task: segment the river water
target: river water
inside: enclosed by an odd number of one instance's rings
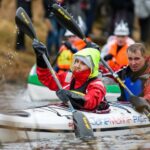
[[[150,135],[138,135],[134,134],[136,135],[121,136],[117,136],[115,137],[112,135],[105,137],[101,137],[90,143],[87,143],[79,140],[75,138],[76,139],[53,139],[37,141],[28,142],[10,143],[0,143],[0,150],[150,150]],[[14,85],[8,84],[2,83],[4,84],[0,84],[0,111],[15,110],[19,108],[20,109],[27,108],[31,106],[43,105],[48,103],[47,101],[43,102],[31,102],[26,89],[26,85]]]

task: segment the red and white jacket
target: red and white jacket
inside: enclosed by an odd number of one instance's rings
[[[97,78],[93,80],[87,85],[86,91],[84,97],[86,102],[85,103],[84,108],[87,110],[92,110],[96,109],[97,106],[103,101],[104,101],[105,93],[106,95],[106,90],[102,82],[99,78]],[[63,88],[69,90],[70,88],[70,84],[73,78],[75,78],[75,82],[74,89],[81,87],[88,79],[88,76],[86,76],[90,73],[87,71],[83,71],[85,72],[80,73],[77,75],[75,75],[70,72],[65,72],[57,73],[56,75],[61,84]],[[40,81],[51,90],[58,91],[56,90],[60,90],[59,89],[49,70],[50,69],[46,69],[37,67],[37,74]]]

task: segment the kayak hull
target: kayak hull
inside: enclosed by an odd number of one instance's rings
[[[34,101],[45,100],[50,100],[55,101],[53,100],[58,100],[58,96],[57,98],[55,91],[53,91],[43,85],[38,79],[38,77],[36,73],[36,65],[34,65],[31,70],[28,76],[28,79],[27,90],[31,99]],[[109,78],[104,78],[106,79],[102,79],[104,84],[106,88],[106,99],[108,96],[108,101],[111,98],[112,101],[112,98],[116,100],[116,98],[120,96],[120,89],[118,85],[110,80]]]
[[[48,105],[50,106],[39,107],[41,108],[28,109],[21,111],[16,111],[16,113],[6,113],[0,114],[0,142],[13,142],[25,140],[49,139],[54,138],[64,138],[68,137],[73,138],[75,137],[74,132],[74,127],[72,118],[72,114],[68,108],[66,108],[54,105]],[[118,104],[114,104],[110,106],[111,112],[104,114],[100,114],[85,112],[83,112],[88,119],[93,129],[95,136],[125,135],[136,134],[145,134],[150,132],[150,122],[144,114],[140,114],[135,111],[131,107],[125,106]]]
[[[42,86],[31,84],[28,83],[27,88],[28,93],[32,101],[48,100],[54,101],[58,100],[58,98],[55,91],[53,91],[44,86]]]
[[[48,88],[44,86],[41,86],[28,83],[28,85],[27,90],[30,97],[32,101],[39,101],[44,100],[57,101],[59,100],[57,96],[55,91],[53,91]],[[120,93],[108,93],[107,91],[106,96],[106,98],[109,102],[109,100],[114,101],[116,101],[117,97],[121,96],[120,95]]]

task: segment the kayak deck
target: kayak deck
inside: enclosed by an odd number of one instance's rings
[[[21,111],[21,116],[19,113],[7,114],[0,114],[0,129],[1,133],[0,137],[0,141],[4,141],[7,142],[11,140],[27,139],[29,136],[31,140],[32,139],[38,139],[50,137],[49,138],[55,137],[62,138],[66,136],[70,136],[74,138],[74,127],[72,119],[72,114],[68,108],[55,105],[47,105],[49,106],[40,107],[32,109],[28,109]],[[120,104],[111,104],[110,109],[112,110],[108,113],[104,114],[99,114],[88,112],[83,112],[89,120],[94,132],[94,136],[107,136],[112,134],[116,135],[135,134],[144,134],[150,132],[150,122],[144,114],[139,114],[138,112],[134,111],[132,107],[127,106]],[[27,115],[23,115],[23,111]],[[10,139],[11,136],[15,138]]]

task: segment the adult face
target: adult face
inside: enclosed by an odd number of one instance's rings
[[[90,69],[89,68],[87,65],[80,60],[79,59],[75,59],[75,61],[73,65],[72,70],[78,72],[86,70]]]
[[[143,55],[142,55],[140,50],[138,50],[134,52],[129,51],[127,52],[129,64],[130,67],[133,72],[137,72],[138,71],[143,67],[145,63],[145,59]]]
[[[118,46],[122,46],[126,44],[126,38],[128,37],[124,36],[116,36],[117,44]]]

